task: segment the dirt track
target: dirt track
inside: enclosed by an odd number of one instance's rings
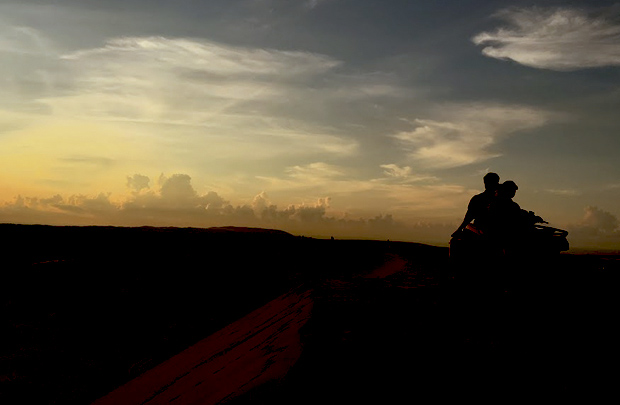
[[[131,404],[167,404],[175,401],[181,404],[214,404],[243,393],[270,380],[282,378],[299,357],[301,353],[301,343],[299,339],[299,329],[309,318],[312,306],[309,291],[297,293],[291,291],[226,327],[124,385],[94,403],[96,405]]]
[[[384,262],[366,274],[356,276],[348,281],[329,279],[320,281],[316,291],[305,284],[288,292],[203,340],[96,401],[93,405],[130,404],[167,404],[173,402],[185,404],[214,404],[233,399],[247,401],[237,398],[264,384],[272,384],[283,380],[302,354],[302,338],[300,331],[312,316],[315,301],[325,307],[316,314],[318,323],[325,322],[323,309],[342,311],[341,304],[346,302],[359,303],[354,296],[358,290],[378,283],[383,284],[385,278],[407,270],[408,261],[397,254],[388,254]],[[329,339],[344,336],[351,331],[346,330],[347,322],[343,322],[338,325],[332,325],[325,331]],[[305,340],[314,340],[319,336],[304,335]]]

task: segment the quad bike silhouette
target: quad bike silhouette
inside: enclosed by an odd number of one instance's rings
[[[568,231],[543,225],[533,224],[518,230],[505,229],[500,235],[496,232],[485,231],[469,223],[465,229],[452,237],[450,241],[449,255],[451,260],[465,263],[473,260],[472,264],[488,259],[492,260],[499,259],[543,259],[552,258],[561,252],[569,249],[569,244],[567,239]]]

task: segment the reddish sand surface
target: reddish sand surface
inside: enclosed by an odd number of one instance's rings
[[[247,391],[268,381],[283,377],[300,356],[301,348],[299,329],[309,319],[312,307],[309,290],[301,292],[290,292],[279,297],[241,319],[235,322],[96,401],[95,405],[130,404],[209,404],[218,403]]]
[[[92,405],[135,404],[213,404],[225,402],[267,382],[282,379],[299,358],[302,352],[300,329],[310,318],[315,296],[312,290],[307,289],[300,292],[290,291],[198,343],[96,401]],[[395,254],[386,255],[386,262],[361,278],[381,279],[395,274],[406,269],[407,260]],[[333,298],[339,291],[351,291],[350,283],[339,280],[324,280],[323,289],[329,289]]]
[[[384,278],[400,271],[404,270],[408,262],[403,258],[397,255],[392,254],[387,256],[386,261],[383,265],[374,270],[370,273],[362,277],[366,278]]]

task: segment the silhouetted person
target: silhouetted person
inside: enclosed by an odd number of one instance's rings
[[[488,215],[490,228],[495,232],[502,230],[514,230],[520,225],[521,211],[522,211],[519,205],[511,199],[517,194],[518,186],[512,181],[508,180],[498,186],[495,193],[495,197],[489,206],[489,210]]]
[[[518,187],[515,182],[508,180],[498,186],[495,197],[489,206],[488,215],[488,230],[491,236],[505,248],[507,247],[511,248],[528,242],[528,232],[533,230],[536,223],[545,223],[543,219],[532,212],[521,209],[519,205],[512,200],[516,194]]]
[[[453,237],[463,230],[467,225],[473,221],[476,226],[483,229],[488,226],[488,212],[490,204],[494,200],[497,188],[498,188],[500,177],[495,173],[489,172],[483,178],[485,187],[485,191],[472,197],[468,205],[468,208],[462,223],[452,235]]]

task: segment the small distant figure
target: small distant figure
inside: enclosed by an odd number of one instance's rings
[[[483,181],[485,186],[485,191],[472,197],[468,205],[468,208],[462,223],[452,235],[453,238],[464,229],[467,225],[473,221],[476,226],[480,228],[484,228],[487,226],[488,220],[489,207],[494,199],[499,185],[500,178],[498,174],[490,172],[483,177]]]

